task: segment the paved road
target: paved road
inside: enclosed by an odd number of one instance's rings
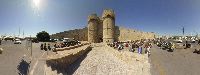
[[[157,46],[155,46],[151,49],[151,53],[152,55],[150,57],[149,61],[151,64],[151,74],[154,75],[199,75],[200,73],[200,62],[199,57],[200,59],[200,53],[199,55],[197,54],[192,53],[194,49],[195,48],[199,48],[199,46],[194,46],[194,48],[190,49],[177,49],[173,52],[167,52],[169,51],[159,49]]]
[[[4,40],[2,43],[2,45],[0,45],[0,47],[4,49],[3,53],[1,54],[0,55],[0,61],[1,59],[0,64],[0,73],[3,75],[17,75],[18,70],[17,69],[17,65],[19,65],[19,63],[21,60],[24,54],[27,54],[27,51],[25,49],[25,45],[23,44],[13,44],[13,42],[9,41],[5,42]]]
[[[22,41],[22,44],[13,44],[13,42],[11,41],[3,41],[1,46],[0,44],[0,48],[3,48],[4,49],[3,54],[0,54],[0,75],[20,75],[17,73],[21,72],[20,73],[26,74],[25,75],[29,73],[33,72],[32,75],[43,75],[44,72],[41,72],[44,70],[40,70],[44,68],[44,62],[45,64],[44,60],[41,59],[45,57],[45,55],[44,51],[39,50],[39,44],[37,43],[33,43],[33,56],[31,60],[30,57],[30,52],[31,52],[30,50],[26,50],[26,41]],[[24,54],[26,56],[23,58]],[[23,59],[25,60],[23,62],[22,58]],[[44,57],[41,57],[42,56]],[[39,70],[41,71],[38,71]]]

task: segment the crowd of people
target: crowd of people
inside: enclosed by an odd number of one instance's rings
[[[49,43],[48,46],[45,42],[44,44],[42,43],[40,47],[41,50],[46,50],[44,51],[51,50],[51,47]]]
[[[72,46],[79,44],[81,43],[78,41],[68,41],[70,42],[65,42],[55,43],[53,46],[53,47],[49,44],[43,43],[41,44],[40,49],[43,50],[47,51],[48,50],[53,50],[53,51],[57,48],[62,48]]]
[[[130,52],[135,52],[137,49],[137,51],[139,54],[143,54],[143,52],[146,53],[150,54],[150,49],[152,46],[152,44],[153,40],[147,39],[144,39],[140,40],[131,41],[121,42],[115,42],[108,44],[108,46],[113,47],[113,48],[118,50],[119,51],[123,50],[126,46],[127,50],[128,48]],[[143,51],[143,47],[144,49],[146,51]]]
[[[160,46],[160,49],[166,50],[166,49],[171,52],[173,52],[175,48],[175,44],[171,42],[168,42],[164,40],[158,40],[154,41],[154,45],[155,43],[159,48]]]

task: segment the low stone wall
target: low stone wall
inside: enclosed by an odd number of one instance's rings
[[[67,68],[67,66],[71,64],[79,58],[81,57],[79,56],[81,56],[85,53],[91,50],[91,46],[89,45],[85,45],[85,46],[75,49],[73,49],[73,52],[67,53],[63,51],[62,54],[58,54],[50,56],[47,57],[46,63],[49,68],[49,65],[52,69],[52,70],[56,69],[57,70],[65,70],[63,69]]]

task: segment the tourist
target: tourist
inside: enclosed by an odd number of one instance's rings
[[[57,48],[58,48],[56,43],[55,45],[54,43],[54,47]]]
[[[118,46],[118,50],[120,50],[120,45],[121,47],[120,43]]]
[[[197,53],[198,54],[200,54],[200,48]]]
[[[119,43],[118,50],[122,50],[123,48],[123,46],[124,45],[120,44]]]
[[[149,57],[151,53],[150,52],[150,48],[152,47],[148,46],[147,48],[147,52],[148,56]]]
[[[50,44],[48,44],[48,49],[50,52],[51,49]]]
[[[55,52],[57,47],[57,45],[55,43],[53,47],[52,46],[52,51]]]
[[[199,38],[198,43],[200,46],[200,40]]]
[[[140,44],[138,48],[138,53],[141,54],[142,54],[142,46]]]
[[[176,48],[174,43],[172,43],[172,49],[175,49]]]
[[[142,54],[142,43],[140,46],[140,54]]]
[[[43,44],[41,44],[40,49],[43,50]]]
[[[47,47],[45,42],[44,45],[44,50],[47,51]]]
[[[114,49],[118,47],[117,42],[115,42],[114,45]]]
[[[149,51],[147,50],[148,48],[149,46],[150,48],[150,43],[148,43],[150,42],[146,43],[144,47],[145,49],[145,54]]]

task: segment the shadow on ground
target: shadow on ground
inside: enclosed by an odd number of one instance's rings
[[[77,70],[81,63],[87,56],[87,54],[92,50],[90,50],[87,52],[78,59],[73,63],[66,68],[65,70],[65,74],[67,75],[71,75]]]
[[[18,73],[20,75],[28,75],[29,71],[30,65],[31,62],[28,63],[28,62],[23,59],[22,59],[18,66],[17,65]]]
[[[55,71],[56,69],[57,73],[57,74],[61,74],[60,73],[64,75],[71,75],[77,70],[81,63],[87,56],[87,55],[92,49],[92,47],[90,47],[89,50],[82,55],[76,60],[71,64],[69,65],[61,64],[54,62],[47,62],[47,66],[50,67],[51,67],[52,71]],[[65,59],[64,57],[63,59]]]

